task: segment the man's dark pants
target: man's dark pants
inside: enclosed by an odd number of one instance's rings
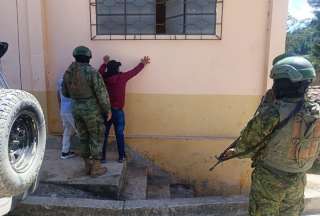
[[[106,128],[105,129],[105,139],[104,139],[102,160],[105,160],[106,150],[107,149],[109,133],[112,125],[114,125],[114,129],[115,131],[117,144],[118,148],[119,158],[121,161],[124,157],[125,159],[125,147],[124,138],[125,118],[125,114],[123,110],[121,109],[116,109],[112,108],[112,118],[110,121],[106,122],[105,123]]]

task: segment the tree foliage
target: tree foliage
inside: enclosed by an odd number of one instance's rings
[[[286,51],[292,53],[305,56],[312,61],[318,71],[320,71],[320,10],[315,11],[315,18],[310,22],[304,25],[299,28],[290,31],[290,27],[289,29],[287,37]],[[314,6],[314,8],[320,9],[320,0],[309,0],[310,5]],[[288,24],[296,22],[289,17]]]
[[[320,9],[320,1],[318,0],[308,0],[308,2],[312,7],[316,9]]]
[[[316,19],[310,24],[314,27],[315,31],[313,35],[314,38],[311,50],[311,59],[315,66],[318,71],[320,71],[320,11],[317,11],[316,14]]]

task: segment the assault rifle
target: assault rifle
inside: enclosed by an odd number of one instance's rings
[[[209,170],[209,171],[213,171],[218,165],[228,160],[246,155],[254,151],[256,151],[256,155],[258,155],[265,147],[266,146],[262,145],[266,140],[270,138],[270,137],[276,130],[280,129],[286,125],[293,116],[299,112],[303,105],[304,100],[302,100],[298,102],[296,106],[293,110],[287,117],[287,118],[281,121],[275,126],[270,134],[265,137],[264,138],[261,142],[254,147],[253,148],[249,148],[247,151],[236,154],[230,155],[232,156],[227,156],[226,154],[230,149],[235,148],[237,144],[241,137],[238,138],[229,146],[218,156],[216,156],[217,161]],[[266,99],[262,98],[261,102],[257,110],[254,115],[255,116],[256,116],[260,107],[262,106]],[[271,92],[269,90],[269,92],[267,94]]]

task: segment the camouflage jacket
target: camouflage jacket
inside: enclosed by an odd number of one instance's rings
[[[110,106],[109,97],[103,80],[101,76],[90,64],[73,62],[69,67],[65,73],[63,79],[62,90],[62,94],[66,97],[72,98],[76,101],[79,100],[95,98],[101,110],[102,114],[107,114],[110,110]]]
[[[259,153],[268,142],[267,136],[271,134],[280,121],[280,114],[276,107],[274,106],[275,98],[274,99],[271,89],[266,94],[259,107],[254,117],[247,123],[246,127],[242,130],[238,141],[235,146],[235,154],[247,153],[239,158],[252,158],[254,161],[259,155]],[[308,91],[305,97],[305,101],[312,102],[320,103],[320,97],[319,99],[320,91],[320,87],[311,87]]]
[[[263,101],[257,111],[255,116],[248,122],[246,126],[242,131],[239,139],[235,146],[236,154],[242,154],[246,152],[248,153],[243,156],[240,158],[250,158],[254,157],[257,153],[267,141],[265,137],[269,135],[280,121],[280,115],[275,107],[273,107],[271,103]]]

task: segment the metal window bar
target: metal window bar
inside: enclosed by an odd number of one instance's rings
[[[156,28],[157,24],[156,19],[156,15],[152,13],[140,14],[131,13],[127,13],[127,0],[124,0],[125,2],[124,6],[125,8],[124,14],[97,14],[97,0],[89,0],[90,18],[90,30],[91,40],[222,40],[223,24],[223,20],[224,0],[216,0],[216,11],[212,13],[186,13],[186,0],[184,0],[184,13],[179,16],[184,15],[183,30],[183,34],[156,34]],[[216,16],[215,30],[215,34],[186,34],[186,15],[211,15]],[[97,34],[98,24],[98,16],[114,16],[116,15],[124,15],[125,19],[125,34],[115,34],[101,35]],[[150,15],[154,15],[155,22],[154,27],[154,34],[127,34],[127,16],[132,16]],[[156,6],[156,2],[154,5]]]

